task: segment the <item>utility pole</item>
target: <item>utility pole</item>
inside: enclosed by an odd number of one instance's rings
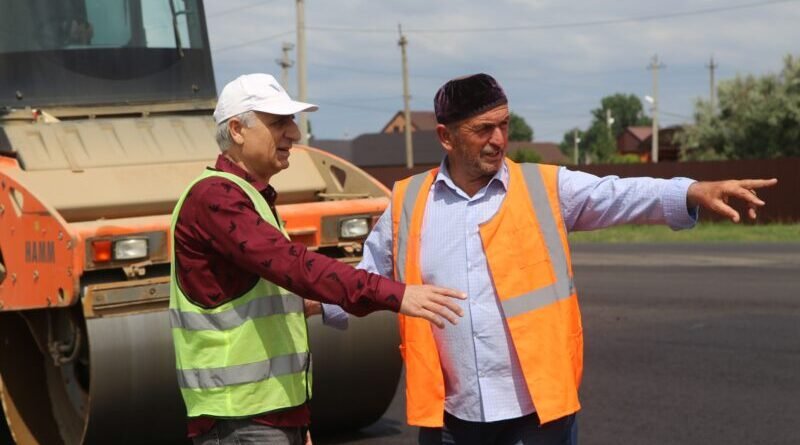
[[[659,150],[658,133],[658,72],[661,68],[665,68],[665,65],[659,61],[657,54],[652,57],[651,63],[647,67],[647,69],[653,71],[653,90],[652,113],[652,135],[651,158],[652,163],[658,163],[658,148]]]
[[[297,32],[297,58],[298,92],[298,99],[302,102],[307,102],[306,80],[306,63],[304,4],[306,0],[296,0]],[[300,144],[308,144],[308,122],[306,112],[300,113],[299,126],[301,134]]]
[[[578,165],[579,161],[579,144],[581,141],[579,137],[579,131],[577,128],[573,130],[573,135],[574,157],[574,165]]]
[[[706,67],[710,70],[710,103],[712,114],[715,109],[716,96],[715,79],[715,69],[719,66],[711,55],[710,62]]]
[[[288,69],[292,67],[295,63],[289,57],[289,53],[294,47],[293,43],[287,42],[283,42],[282,46],[282,50],[283,54],[282,58],[274,60],[281,68],[282,73],[281,78],[281,84],[288,92],[289,88],[288,89],[289,76]]]
[[[406,165],[408,169],[414,168],[413,158],[412,127],[409,104],[410,100],[408,81],[408,73],[406,47],[408,42],[404,35],[403,36],[401,25],[398,24],[399,39],[398,44],[401,48],[402,62],[403,93],[404,109],[406,161]]]

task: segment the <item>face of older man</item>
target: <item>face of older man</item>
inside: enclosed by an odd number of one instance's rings
[[[291,146],[300,139],[300,132],[293,115],[282,116],[256,112],[257,120],[249,127],[241,126],[238,130],[241,138],[235,142],[241,144],[237,156],[249,172],[266,182],[275,174],[288,167]]]
[[[455,176],[464,176],[465,180],[473,181],[493,176],[501,167],[508,146],[508,129],[510,117],[508,105],[502,105],[481,114],[467,119],[445,130],[447,134],[444,138],[440,130],[440,139],[448,153],[449,167],[451,174]]]

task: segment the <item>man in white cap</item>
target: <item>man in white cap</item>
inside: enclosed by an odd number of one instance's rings
[[[195,444],[243,444],[247,443],[294,444],[311,443],[307,430],[310,416],[308,405],[311,395],[310,358],[302,298],[338,305],[357,316],[384,309],[430,320],[441,328],[446,320],[454,324],[462,312],[452,298],[465,298],[461,292],[424,285],[410,286],[362,271],[306,249],[302,244],[290,242],[275,211],[276,191],[268,184],[272,176],[289,166],[290,149],[300,136],[293,114],[318,109],[315,105],[293,101],[272,76],[263,73],[240,76],[222,89],[214,115],[221,154],[214,165],[193,182],[179,200],[173,214],[173,265],[171,275],[170,317],[176,354],[178,380],[189,418],[188,432]]]

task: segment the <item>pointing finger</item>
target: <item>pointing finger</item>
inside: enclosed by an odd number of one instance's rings
[[[772,178],[770,179],[747,179],[738,181],[740,186],[749,189],[756,189],[774,186],[778,183],[778,178]]]

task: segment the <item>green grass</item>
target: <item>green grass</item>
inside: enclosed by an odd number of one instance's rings
[[[569,238],[571,243],[681,243],[704,242],[800,242],[800,224],[776,224],[750,225],[727,223],[699,223],[694,229],[674,231],[664,226],[630,225],[620,226],[589,232],[575,232],[570,234]]]

